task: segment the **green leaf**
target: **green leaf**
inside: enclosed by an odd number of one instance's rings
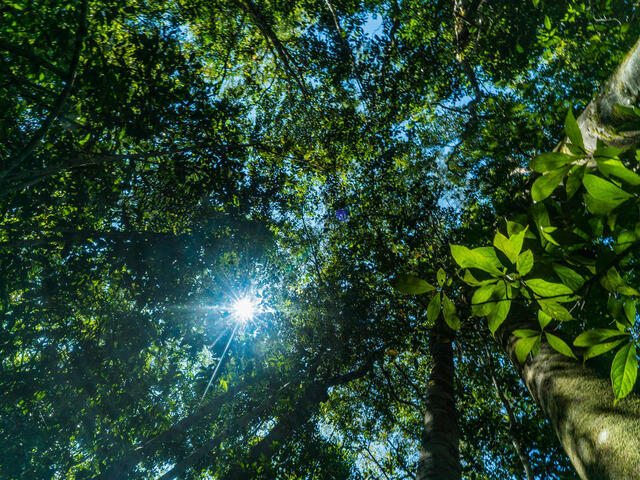
[[[548,153],[543,153],[535,157],[529,164],[531,170],[541,173],[554,170],[573,162],[579,158],[577,156],[569,154],[557,152],[546,152]]]
[[[516,263],[517,256],[520,254],[526,234],[528,231],[528,226],[523,230],[510,236],[509,241],[513,248],[515,252],[515,259],[511,263]]]
[[[541,335],[536,335],[538,336],[522,338],[516,343],[515,350],[516,356],[519,362],[524,363],[528,354],[530,353],[536,344],[540,342]]]
[[[578,359],[573,353],[569,345],[560,338],[547,332],[545,334],[547,341],[551,347],[560,353],[571,358]]]
[[[91,134],[89,133],[87,133],[83,138],[78,141],[79,146],[80,145],[83,145],[87,143],[90,138]]]
[[[473,315],[480,316],[486,316],[495,308],[495,304],[489,301],[493,295],[496,285],[494,284],[490,284],[481,287],[475,290],[471,302]]]
[[[637,360],[635,347],[632,343],[628,343],[617,352],[613,360],[611,368],[611,379],[614,392],[616,398],[616,402],[630,393],[636,381],[637,375]]]
[[[541,332],[537,330],[527,329],[517,329],[512,332],[514,336],[521,338],[526,338],[534,336],[538,336]]]
[[[545,313],[555,319],[559,321],[569,321],[573,320],[573,318],[567,309],[558,303],[552,300],[537,299],[538,303],[543,311]]]
[[[437,272],[437,279],[438,283],[440,286],[441,288],[444,284],[446,279],[446,274],[442,268],[439,268]]]
[[[542,329],[544,329],[553,319],[553,318],[542,310],[538,310],[538,321]]]
[[[537,295],[544,298],[552,298],[557,302],[564,302],[572,300],[566,295],[570,295],[574,292],[570,288],[563,284],[559,283],[554,283],[538,278],[525,280],[526,285]]]
[[[475,278],[468,269],[466,269],[464,274],[463,279],[464,282],[471,286],[482,286],[490,284],[496,283],[496,279],[493,278],[485,280],[480,281]]]
[[[551,30],[551,22],[550,18],[546,15],[545,14],[544,21],[544,25],[547,30]]]
[[[593,214],[599,216],[606,216],[620,204],[614,201],[610,202],[605,200],[599,200],[595,198],[591,195],[587,193],[583,194],[583,200],[585,204],[588,211]]]
[[[582,333],[574,340],[573,344],[578,347],[589,347],[601,343],[611,338],[625,335],[627,334],[618,330],[608,329],[593,329]]]
[[[516,263],[516,267],[521,276],[524,276],[530,272],[533,266],[534,262],[534,258],[531,250],[526,250],[519,255]]]
[[[610,182],[598,176],[590,174],[585,174],[583,178],[583,184],[590,195],[596,200],[604,202],[608,204],[615,204],[616,208],[620,204],[632,197],[632,195]]]
[[[583,141],[582,134],[575,118],[572,111],[572,107],[570,107],[567,113],[565,121],[565,132],[571,143],[572,144],[578,147],[582,150],[584,150],[584,146]]]
[[[404,294],[417,295],[430,292],[436,289],[433,285],[415,276],[409,275],[398,276],[398,277],[391,281],[392,287]]]
[[[451,245],[450,247],[453,258],[462,268],[476,268],[497,276],[503,276],[502,272],[499,270],[502,266],[496,255],[495,250],[491,247],[481,247],[471,250],[466,247],[457,245]]]
[[[634,300],[630,299],[624,303],[624,309],[625,315],[627,318],[631,326],[635,325],[636,321],[636,303]]]
[[[581,288],[585,281],[583,277],[570,268],[560,264],[554,263],[552,266],[554,271],[558,276],[562,282],[574,292],[578,291]]]
[[[564,177],[569,171],[571,167],[567,166],[547,173],[537,178],[532,185],[531,191],[532,199],[536,202],[542,201],[551,195],[555,189],[559,186]]]
[[[460,321],[456,313],[455,305],[444,293],[442,298],[443,302],[443,314],[445,321],[450,328],[456,331],[460,329]]]
[[[567,199],[571,199],[579,189],[582,184],[582,181],[586,167],[582,164],[581,166],[573,167],[571,172],[567,179],[566,183],[566,187]]]
[[[519,252],[514,244],[509,239],[499,232],[497,232],[494,237],[493,245],[498,249],[503,252],[512,263],[516,262]],[[522,232],[522,238],[524,238],[524,232]],[[520,241],[520,248],[522,244]]]
[[[588,348],[583,355],[583,360],[586,361],[592,358],[603,354],[611,350],[616,347],[621,343],[622,343],[624,339],[620,339],[610,342],[602,343]]]
[[[609,291],[616,293],[620,293],[624,295],[635,296],[639,296],[640,294],[637,290],[627,285],[621,277],[615,268],[616,267],[612,267],[607,271],[606,275],[600,278],[600,282],[603,287]]]
[[[441,300],[440,294],[438,291],[431,300],[427,308],[427,324],[430,326],[434,326],[440,312]]]
[[[507,300],[507,294],[506,294],[495,304],[495,308],[490,312],[487,318],[488,323],[488,327],[492,334],[494,334],[507,317],[510,310],[511,300]],[[508,291],[511,289],[507,289]]]
[[[600,171],[607,176],[612,175],[617,177],[629,184],[635,186],[640,185],[640,176],[624,166],[621,161],[613,159],[596,159],[596,163]]]

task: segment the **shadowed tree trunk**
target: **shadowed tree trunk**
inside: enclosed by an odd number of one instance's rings
[[[509,335],[509,328],[499,330],[497,337],[508,353],[515,367],[533,398],[550,421],[563,447],[582,480],[632,480],[640,478],[640,396],[632,393],[614,407],[614,397],[609,380],[600,377],[596,372],[557,352],[544,342],[535,358],[530,356],[524,364],[520,365],[515,356],[515,344],[519,338]]]
[[[538,354],[520,366],[515,356],[515,344],[519,339],[509,334],[516,328],[528,328],[530,313],[513,311],[509,320],[498,332],[497,338],[511,358],[514,365],[532,396],[551,423],[560,441],[581,479],[586,480],[630,480],[640,478],[640,396],[633,393],[614,407],[614,396],[608,379],[601,378],[596,372],[557,352],[548,345],[543,343]],[[637,145],[640,141],[640,132],[619,128],[625,121],[616,112],[615,105],[627,106],[637,104],[640,93],[640,39],[627,54],[620,65],[577,120],[582,134],[585,148],[589,152],[595,150],[597,139],[609,145],[620,147]],[[557,148],[563,150],[566,138]],[[538,328],[536,321],[531,328]]]
[[[459,457],[459,437],[454,389],[454,370],[452,341],[455,334],[440,322],[429,337],[430,348],[433,364],[427,388],[425,403],[425,412],[416,480],[459,480],[461,473]]]

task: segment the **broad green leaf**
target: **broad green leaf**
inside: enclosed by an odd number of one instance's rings
[[[524,363],[528,355],[532,350],[536,344],[536,343],[540,342],[541,335],[537,335],[537,336],[522,338],[516,343],[515,349],[516,357],[520,363]]]
[[[442,301],[442,308],[443,314],[445,321],[450,328],[456,331],[460,329],[460,320],[456,314],[456,310],[454,305],[452,301],[443,292]]]
[[[564,177],[569,171],[571,167],[567,166],[547,173],[537,178],[532,185],[531,191],[532,199],[536,202],[542,201],[551,195],[555,189],[559,186]]]
[[[435,287],[429,283],[415,276],[409,275],[398,276],[398,277],[391,281],[392,287],[404,294],[417,295],[433,291]]]
[[[628,395],[631,391],[636,381],[637,375],[637,360],[635,347],[632,343],[628,343],[617,352],[613,360],[611,367],[611,379],[616,401]]]
[[[640,293],[635,289],[627,285],[621,277],[615,268],[616,267],[611,267],[604,276],[600,278],[600,282],[603,287],[608,290],[614,293],[620,293],[624,295],[635,296],[640,295]]]
[[[551,347],[560,353],[564,355],[572,358],[577,359],[577,358],[573,353],[569,345],[560,338],[547,332],[546,331],[545,335],[548,342]]]
[[[499,270],[502,266],[496,255],[495,250],[491,247],[481,247],[471,250],[466,247],[457,245],[451,245],[450,247],[453,258],[462,268],[476,268],[497,276],[503,276],[502,272]]]
[[[427,308],[427,324],[430,326],[434,326],[440,312],[441,301],[440,292],[437,292],[433,297],[430,302]]]
[[[635,231],[630,231],[625,229],[620,232],[617,239],[615,245],[614,243],[613,248],[616,253],[620,253],[629,248],[636,242],[638,238]]]
[[[618,202],[595,199],[591,194],[585,193],[583,196],[583,200],[586,206],[588,211],[593,214],[599,216],[606,216],[620,204]]]
[[[599,140],[597,140],[597,146],[596,150],[593,154],[596,160],[605,159],[617,159],[618,156],[625,151],[625,148],[618,148],[610,146],[606,144]]]
[[[568,310],[558,303],[552,300],[537,299],[540,306],[544,313],[559,321],[569,321],[573,320],[573,318]]]
[[[516,262],[519,252],[516,248],[517,246],[509,239],[501,233],[497,232],[494,237],[493,245],[499,250],[503,252],[512,263]],[[522,232],[522,240],[524,237],[524,232]],[[520,247],[521,249],[522,242],[520,242]]]
[[[591,174],[585,174],[583,178],[583,183],[588,193],[596,200],[605,202],[608,204],[614,204],[617,206],[633,196],[611,182],[595,175]]]
[[[566,188],[567,198],[571,199],[579,189],[582,184],[582,180],[586,168],[583,164],[582,166],[573,167],[571,172],[568,177],[566,183]]]
[[[499,299],[496,304],[494,309],[490,312],[487,318],[488,323],[488,327],[492,334],[494,334],[507,317],[510,309],[511,303],[511,299],[507,300],[505,296]]]
[[[537,330],[527,329],[517,329],[512,332],[514,336],[521,338],[526,338],[534,336],[538,336],[541,332]]]
[[[542,310],[538,310],[538,321],[542,329],[544,329],[553,319],[553,318]]]
[[[624,166],[621,161],[613,159],[597,159],[596,162],[599,170],[606,176],[612,175],[617,177],[629,184],[635,186],[640,185],[640,176]]]
[[[557,302],[564,302],[572,300],[566,295],[570,295],[574,292],[570,288],[563,284],[559,283],[554,283],[538,278],[525,280],[526,285],[537,295],[543,298],[551,298]]]
[[[446,274],[442,268],[439,268],[437,272],[437,280],[440,287],[444,286],[444,285],[446,278]]]
[[[583,360],[586,361],[592,358],[603,354],[613,349],[623,342],[624,339],[620,339],[609,342],[598,344],[588,348],[583,355]]]
[[[517,271],[523,276],[524,276],[530,272],[533,266],[534,262],[534,258],[531,250],[526,250],[519,255],[516,264]]]
[[[565,121],[565,132],[572,144],[578,147],[582,150],[584,150],[584,145],[581,131],[574,116],[572,111],[572,107],[570,107],[567,113]]]
[[[545,14],[544,21],[544,25],[547,30],[551,30],[551,26],[552,27],[550,18],[546,15]]]
[[[512,263],[516,263],[516,260],[522,249],[523,244],[525,236],[528,231],[528,226],[523,230],[510,236],[509,241],[515,251],[515,257]]]
[[[573,343],[576,347],[589,347],[601,343],[611,338],[626,335],[625,333],[618,330],[608,329],[595,329],[586,331],[577,336]]]
[[[578,157],[577,156],[558,152],[549,152],[547,153],[543,153],[535,157],[530,163],[531,170],[541,173],[557,169],[575,161]]]
[[[554,271],[558,276],[562,282],[574,292],[578,291],[581,288],[585,281],[583,277],[570,268],[560,264],[555,263],[551,266],[553,266]]]
[[[490,284],[496,283],[497,280],[493,278],[481,281],[476,279],[471,273],[468,269],[466,269],[463,278],[464,282],[471,286],[482,286]]]
[[[472,297],[472,314],[478,316],[487,316],[495,306],[490,300],[494,292],[496,285],[492,284],[490,285],[486,285],[476,289]]]
[[[624,303],[624,309],[625,315],[631,326],[635,325],[636,321],[636,303],[634,300],[630,299]]]

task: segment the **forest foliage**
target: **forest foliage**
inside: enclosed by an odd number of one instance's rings
[[[609,142],[584,139],[580,116],[640,36],[637,2],[621,0],[427,0],[308,1],[268,0],[4,0],[0,6],[0,301],[1,478],[253,478],[304,479],[415,478],[433,357],[429,341],[445,324],[452,332],[461,479],[576,478],[569,459],[495,336],[506,327],[518,338],[514,354],[524,364],[545,344],[610,379],[612,409],[637,393],[637,248],[640,243],[640,154],[636,148],[640,108],[632,102],[613,106]],[[233,320],[232,305],[246,295],[257,301],[257,315],[242,325]]]

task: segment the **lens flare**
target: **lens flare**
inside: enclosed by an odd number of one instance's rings
[[[254,316],[256,312],[256,302],[249,297],[243,297],[235,302],[233,305],[233,314],[239,321],[244,322],[251,320]]]

